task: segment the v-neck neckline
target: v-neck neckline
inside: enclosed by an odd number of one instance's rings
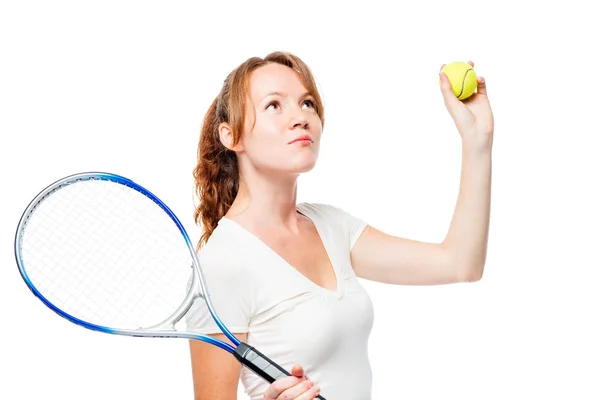
[[[342,298],[344,293],[344,281],[340,277],[338,270],[334,261],[328,248],[328,244],[321,233],[321,230],[315,218],[307,215],[306,211],[300,209],[300,205],[297,205],[296,211],[310,220],[314,226],[317,232],[317,234],[324,248],[335,277],[336,282],[336,286],[335,290],[328,289],[318,284],[306,276],[257,236],[237,222],[227,217],[223,216],[220,221],[225,221],[231,225],[235,226],[239,230],[249,236],[268,252],[274,256],[284,264],[289,269],[303,280],[307,282],[318,291],[334,297],[338,299]]]

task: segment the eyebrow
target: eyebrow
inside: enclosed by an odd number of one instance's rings
[[[276,92],[271,92],[264,96],[261,100],[263,100],[268,97],[271,96],[278,96],[285,97],[285,94],[281,92],[275,91]],[[303,98],[308,97],[312,97],[312,96],[307,90],[301,97]]]

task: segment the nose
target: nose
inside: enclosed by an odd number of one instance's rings
[[[298,107],[294,109],[294,113],[293,113],[290,125],[291,125],[291,129],[307,129],[308,127],[308,117],[304,111],[301,107]]]
[[[300,120],[294,123],[293,122],[292,129],[307,129],[308,127],[308,122],[306,118],[302,119],[304,120]]]

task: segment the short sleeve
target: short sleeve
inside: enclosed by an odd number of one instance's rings
[[[329,204],[313,203],[302,203],[302,207],[307,207],[318,213],[323,218],[324,218],[327,224],[333,224],[337,225],[347,241],[348,247],[350,251],[352,250],[364,230],[368,225],[363,219],[359,218],[340,208]]]
[[[349,242],[349,249],[352,250],[364,230],[368,224],[360,218],[356,217],[340,208],[332,206],[328,206],[335,212],[337,219],[342,226],[343,229],[347,234]]]
[[[231,257],[231,248],[226,253],[224,249],[220,250],[214,246],[207,248],[205,254],[201,248],[199,259],[211,303],[216,314],[223,324],[233,333],[248,333],[249,327],[251,302],[249,298],[249,282],[245,275],[243,266],[235,259]],[[188,312],[185,319],[188,331],[204,334],[222,333],[212,317],[204,299],[198,297]]]

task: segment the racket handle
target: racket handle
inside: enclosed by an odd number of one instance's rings
[[[242,342],[236,347],[234,354],[237,359],[244,365],[262,377],[270,383],[271,383],[280,378],[286,376],[291,376],[291,374],[280,366],[251,346]],[[327,400],[320,395],[315,398],[322,400]]]

